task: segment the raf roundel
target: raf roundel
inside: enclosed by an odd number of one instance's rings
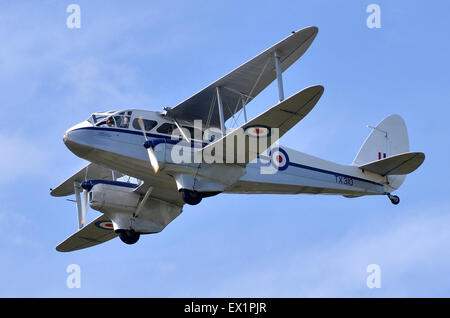
[[[245,134],[251,137],[266,137],[270,136],[270,127],[257,125],[258,126],[249,126],[245,128]]]
[[[280,148],[275,148],[270,151],[271,164],[277,169],[277,170],[282,171],[288,168],[289,164],[289,159],[288,155],[285,150],[284,150]]]
[[[95,225],[99,228],[107,230],[113,230],[113,225],[111,221],[98,221],[100,222],[96,222]]]

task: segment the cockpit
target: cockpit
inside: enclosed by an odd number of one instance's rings
[[[137,130],[141,130],[138,121],[137,117],[132,121],[132,110],[128,110],[124,111],[113,111],[94,113],[86,120],[94,126],[99,127],[104,127],[119,128],[128,129],[132,127]],[[154,120],[142,119],[146,132],[151,130],[158,125],[158,122]]]
[[[86,120],[95,126],[100,127],[104,126],[122,128],[128,128],[131,120],[132,111],[110,111],[106,112],[94,113]]]
[[[111,111],[94,113],[86,120],[92,125],[98,127],[103,127],[127,129],[132,129],[142,131],[138,121],[139,117],[146,117],[141,115],[141,111],[137,110],[125,110],[123,111]],[[142,119],[145,131],[159,134],[170,135],[177,129],[177,126],[172,122],[164,120],[163,118],[155,114],[154,119]],[[203,131],[196,132],[193,126],[182,125],[183,130],[193,139],[197,136],[203,136]]]

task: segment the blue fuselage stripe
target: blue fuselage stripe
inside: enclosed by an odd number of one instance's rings
[[[304,169],[310,170],[323,173],[330,174],[335,176],[339,176],[351,178],[355,180],[356,180],[369,183],[380,186],[382,186],[383,185],[376,182],[368,180],[353,176],[347,175],[340,173],[322,169],[308,166],[297,163],[290,162],[289,165],[292,166],[299,168]]]
[[[122,129],[106,127],[81,127],[83,128],[78,128],[73,130],[73,131],[82,130],[106,130],[108,131],[124,133],[136,135],[144,137],[144,133],[140,131],[135,131],[126,129]],[[157,134],[146,132],[146,136],[149,137],[154,138],[165,139],[167,143],[175,144],[182,140],[184,139],[181,137],[176,137],[179,139],[173,139],[172,136]],[[191,145],[200,143],[198,140],[197,142],[193,141],[192,140]],[[209,143],[202,143],[203,147],[207,145]],[[144,144],[144,139],[143,142]]]

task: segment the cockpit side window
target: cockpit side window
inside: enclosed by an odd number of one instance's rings
[[[128,128],[131,120],[131,116],[132,112],[130,111],[124,111],[126,112],[122,112],[115,116],[114,115],[115,124],[116,122],[116,127],[121,128]]]
[[[92,122],[93,122],[95,126],[99,126],[105,124],[106,122],[106,116],[102,115],[92,115]]]
[[[94,123],[95,126],[100,127],[104,126],[111,127],[124,128],[128,128],[131,120],[132,111],[126,111],[118,113],[113,111],[109,111],[111,112],[97,114],[93,114],[89,120],[90,122]]]
[[[144,126],[145,130],[148,131],[152,130],[158,124],[157,121],[145,119],[142,119]],[[135,118],[133,121],[133,128],[135,128],[137,130],[141,130],[141,129],[138,122],[138,118]]]
[[[115,119],[116,118],[109,116],[111,117],[107,117],[106,121],[106,125],[109,127],[113,127],[116,126]]]

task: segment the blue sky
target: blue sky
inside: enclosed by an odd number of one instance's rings
[[[53,297],[212,297],[216,296],[331,297],[438,297],[450,296],[450,279],[447,273],[450,262],[450,211],[448,158],[449,152],[450,49],[448,39],[450,3],[443,1],[375,1],[132,1],[3,1],[0,5],[0,106],[3,114],[0,129],[1,166],[3,175],[0,181],[0,285],[0,296]],[[401,114],[408,126],[412,151],[424,151],[428,157],[422,167],[408,177],[398,194],[403,202],[395,207],[384,196],[350,199],[328,196],[222,195],[204,200],[198,207],[186,206],[183,213],[160,234],[142,237],[136,245],[126,246],[118,240],[85,250],[62,255],[54,247],[77,229],[75,206],[62,198],[51,198],[48,188],[58,184],[86,163],[64,147],[62,133],[95,111],[133,107],[158,111],[163,106],[173,106],[286,36],[291,32],[310,25],[319,26],[319,34],[307,53],[284,74],[286,97],[312,84],[325,85],[325,92],[314,111],[281,139],[281,144],[339,163],[350,163],[369,132],[366,124],[376,124],[389,114]],[[276,86],[271,85],[249,105],[249,116],[255,116],[277,102]],[[369,290],[366,285],[368,264],[380,264],[383,287]],[[73,263],[81,266],[81,289],[66,288],[66,267]],[[66,8],[72,2],[81,6],[81,29],[68,29]],[[366,8],[372,2],[381,7],[381,29],[368,29]],[[89,219],[97,217],[97,212],[90,211]]]

